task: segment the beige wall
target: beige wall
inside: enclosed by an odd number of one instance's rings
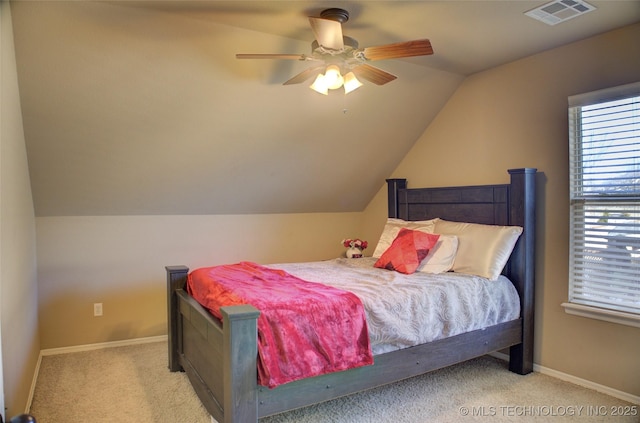
[[[468,77],[391,176],[408,178],[409,186],[428,186],[508,182],[507,168],[536,167],[541,173],[537,179],[538,204],[537,209],[536,313],[535,362],[543,366],[635,395],[640,395],[640,329],[566,314],[560,305],[567,300],[568,280],[568,143],[567,96],[640,80],[640,23],[626,28],[540,54]],[[365,213],[366,233],[370,236],[380,226],[379,222],[386,206],[385,193],[381,191]]]
[[[4,1],[0,3],[1,25],[0,29],[1,45],[1,75],[0,88],[2,93],[0,107],[0,291],[0,329],[2,345],[2,382],[5,404],[8,410],[7,417],[23,413],[26,408],[33,375],[39,352],[35,242],[35,224],[19,99],[15,55],[13,46],[12,25],[9,3]]]
[[[42,348],[53,348],[166,334],[166,302],[164,266],[183,264],[191,268],[247,260],[264,263],[329,259],[345,252],[340,243],[343,238],[358,236],[361,213],[331,214],[174,216],[64,217],[37,218],[39,303],[41,340]],[[93,318],[93,303],[103,302],[104,316]]]

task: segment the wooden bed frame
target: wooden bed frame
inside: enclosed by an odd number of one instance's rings
[[[258,310],[248,305],[222,308],[223,319],[222,324],[187,294],[185,286],[188,268],[184,266],[166,266],[168,291],[169,370],[185,372],[207,411],[220,423],[241,423],[256,422],[260,418],[328,400],[421,374],[510,347],[509,370],[521,374],[531,373],[533,366],[534,263],[535,207],[535,183],[536,169],[526,168],[509,170],[510,184],[436,188],[407,189],[405,179],[387,179],[389,195],[389,216],[410,220],[424,220],[438,217],[448,220],[500,225],[518,225],[525,228],[504,271],[519,292],[521,304],[521,317],[515,320],[421,345],[375,356],[375,365],[301,380],[270,389],[257,384],[257,324]]]

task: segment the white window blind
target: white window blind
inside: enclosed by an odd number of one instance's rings
[[[569,98],[570,160],[570,269],[569,303],[640,315],[640,83],[637,83]]]

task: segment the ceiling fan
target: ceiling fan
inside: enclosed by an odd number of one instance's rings
[[[307,69],[288,80],[282,85],[300,84],[314,77],[316,81],[309,87],[316,91],[326,95],[329,89],[336,89],[344,87],[345,93],[349,93],[362,85],[358,77],[378,85],[383,85],[396,79],[396,76],[366,63],[371,61],[428,55],[434,54],[429,39],[423,39],[396,43],[372,47],[359,48],[358,43],[355,39],[342,35],[342,24],[348,21],[349,13],[345,10],[338,8],[330,8],[321,12],[319,17],[308,17],[315,39],[312,43],[312,51],[310,55],[302,54],[236,54],[237,59],[281,59],[320,62],[322,63]]]

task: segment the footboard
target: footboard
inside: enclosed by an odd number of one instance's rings
[[[205,309],[186,293],[185,289],[188,270],[185,266],[167,266],[169,347],[169,370],[174,371],[185,371],[195,391],[209,413],[219,422],[257,422],[258,416],[257,389],[257,319],[260,313],[252,306],[221,307],[223,322],[219,322]]]

